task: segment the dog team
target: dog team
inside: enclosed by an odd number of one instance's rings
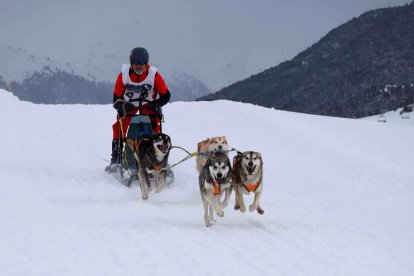
[[[228,205],[232,191],[235,190],[235,202],[234,209],[239,210],[243,213],[247,210],[243,199],[243,195],[255,194],[253,202],[249,207],[250,212],[257,211],[261,216],[264,212],[260,205],[260,199],[263,189],[263,161],[260,153],[253,151],[239,152],[233,159],[232,165],[228,156],[229,147],[225,136],[209,138],[197,144],[196,167],[199,174],[199,184],[200,192],[204,209],[204,220],[207,227],[211,226],[215,222],[214,213],[219,217],[223,217],[224,213],[223,209]],[[171,140],[169,136],[165,134],[160,133],[155,135],[151,138],[138,141],[127,141],[127,145],[133,150],[135,158],[138,164],[138,175],[142,197],[145,201],[148,197],[149,192],[152,188],[149,176],[153,174],[154,180],[154,191],[158,194],[166,185],[166,173],[169,153],[171,148]]]

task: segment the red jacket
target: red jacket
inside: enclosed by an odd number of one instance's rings
[[[152,98],[157,101],[161,105],[165,105],[170,99],[170,93],[166,84],[162,76],[156,71],[154,82],[154,89],[153,87],[154,92]],[[125,86],[122,79],[122,71],[118,76],[115,84],[114,91],[114,97],[113,102],[119,99],[123,99],[125,91]],[[134,82],[139,83],[143,81],[147,77],[150,66],[148,63],[147,67],[141,75],[137,75],[130,67],[129,73],[130,79]],[[147,109],[148,103],[142,106],[141,114],[149,115],[152,114],[157,114],[152,111]],[[138,112],[138,107],[132,112],[129,114],[134,114]]]

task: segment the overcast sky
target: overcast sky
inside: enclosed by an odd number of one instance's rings
[[[150,51],[151,63],[156,65],[163,74],[187,73],[201,79],[210,89],[215,90],[268,68],[291,58],[317,41],[333,28],[371,9],[400,5],[411,2],[406,0],[272,0],[251,1],[245,0],[210,1],[178,0],[173,1],[161,0],[146,1],[136,0],[125,0],[121,2],[109,0],[0,0],[0,45],[21,47],[35,54],[50,57],[64,62],[68,61],[81,72],[90,72],[99,79],[114,81],[121,63],[128,62],[129,51],[135,46],[144,46]]]

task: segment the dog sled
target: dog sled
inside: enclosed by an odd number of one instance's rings
[[[118,144],[119,147],[118,152],[118,160],[120,160],[117,165],[115,175],[116,179],[129,188],[134,181],[141,185],[138,175],[139,167],[137,160],[139,157],[137,152],[133,150],[131,143],[135,144],[141,142],[150,140],[155,136],[149,115],[142,115],[141,112],[143,103],[149,103],[150,101],[146,100],[148,94],[148,90],[141,86],[132,86],[127,87],[129,93],[134,93],[140,96],[132,101],[138,102],[138,113],[133,115],[125,115],[132,118],[127,131],[126,137],[123,137],[122,123],[121,118],[119,118],[120,126],[120,140]],[[169,187],[174,181],[174,174],[169,165],[166,165],[166,183]],[[148,175],[150,185],[149,189],[152,190],[154,187],[155,178],[154,174],[150,172]],[[162,133],[162,124],[164,120],[160,105],[155,111],[161,119],[160,126]],[[131,101],[127,102],[123,102],[122,104],[127,105],[131,105]]]

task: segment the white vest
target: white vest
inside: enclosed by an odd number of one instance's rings
[[[128,64],[122,64],[122,80],[124,85],[131,84],[129,85],[140,86],[146,85],[150,88],[148,91],[148,96],[144,99],[150,101],[154,100],[152,96],[154,89],[155,76],[157,71],[157,67],[150,66],[147,77],[141,82],[137,83],[132,81],[130,78],[129,74],[129,70],[131,66]],[[124,98],[126,101],[131,102],[136,106],[138,107],[139,103],[138,101],[133,101],[140,97],[140,93],[128,93],[127,90],[125,94],[124,92]],[[142,103],[145,104],[145,102]]]

